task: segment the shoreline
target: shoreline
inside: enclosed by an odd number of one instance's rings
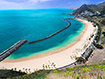
[[[88,48],[90,46],[91,42],[93,42],[94,39],[89,40],[90,36],[93,34],[95,34],[96,29],[97,28],[93,27],[92,23],[85,20],[77,19],[78,20],[82,22],[83,24],[84,22],[85,27],[83,31],[79,36],[76,42],[68,45],[69,46],[64,47],[54,51],[48,52],[40,55],[24,58],[12,60],[5,60],[1,62],[0,63],[0,69],[6,69],[4,68],[8,69],[17,68],[17,70],[25,71],[23,69],[23,68],[27,68],[30,69],[31,72],[33,72],[37,69],[43,69],[43,64],[49,66],[47,65],[51,66],[50,69],[55,69],[55,67],[52,67],[52,63],[56,64],[56,68],[59,68],[74,62],[76,61],[75,58],[75,57],[79,57],[83,54],[87,47]]]
[[[84,24],[84,28],[82,33],[77,37],[77,40],[73,43],[71,43],[64,47],[54,50],[50,51],[52,52],[41,53],[43,54],[34,55],[29,57],[25,57],[17,59],[7,60],[6,59],[2,62],[18,62],[25,61],[33,59],[41,58],[47,56],[55,54],[65,50],[73,46],[78,43],[81,39],[81,38],[84,34],[87,29],[87,25],[81,20],[79,19],[75,19],[83,23]]]

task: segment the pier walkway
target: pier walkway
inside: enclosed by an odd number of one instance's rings
[[[48,36],[39,40],[33,41],[28,43],[31,44],[45,40],[50,38],[61,32],[70,27],[71,23],[68,21],[64,19],[64,21],[68,22],[68,26],[67,26],[64,28]]]
[[[6,50],[4,52],[0,53],[0,62],[6,58],[18,49],[28,41],[29,40],[21,40],[19,41]]]

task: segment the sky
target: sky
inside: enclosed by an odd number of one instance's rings
[[[9,9],[32,9],[47,8],[68,8],[75,9],[79,7],[83,4],[96,4],[104,2],[104,0],[0,0],[0,10]]]

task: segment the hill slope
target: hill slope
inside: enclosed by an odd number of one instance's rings
[[[97,5],[87,5],[85,4],[83,5],[75,11],[74,10],[73,15],[77,15],[82,13],[83,12],[87,10],[88,11],[95,13],[97,11],[98,11],[103,14],[105,13],[105,2],[102,3]]]
[[[2,72],[0,69],[0,73],[6,73],[2,75],[6,76],[3,78],[4,77],[0,75],[0,79],[105,79],[105,62],[103,62],[103,63],[95,65],[96,64],[92,65],[85,65],[81,66],[71,67],[65,69],[51,70],[53,71],[47,70],[40,70],[35,72],[31,74],[20,74],[20,71],[17,76],[17,73],[13,73],[11,74],[5,70]],[[11,72],[13,72],[12,70]],[[16,72],[15,70],[14,72]]]

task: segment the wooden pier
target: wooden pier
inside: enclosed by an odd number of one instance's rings
[[[29,40],[23,40],[19,41],[6,50],[4,52],[0,53],[0,62],[6,58],[18,49],[28,41]]]
[[[64,28],[48,36],[39,40],[33,41],[28,43],[31,44],[45,40],[50,38],[61,32],[70,27],[71,23],[68,21],[64,19],[63,20],[67,22],[68,22],[68,26],[67,26]]]

